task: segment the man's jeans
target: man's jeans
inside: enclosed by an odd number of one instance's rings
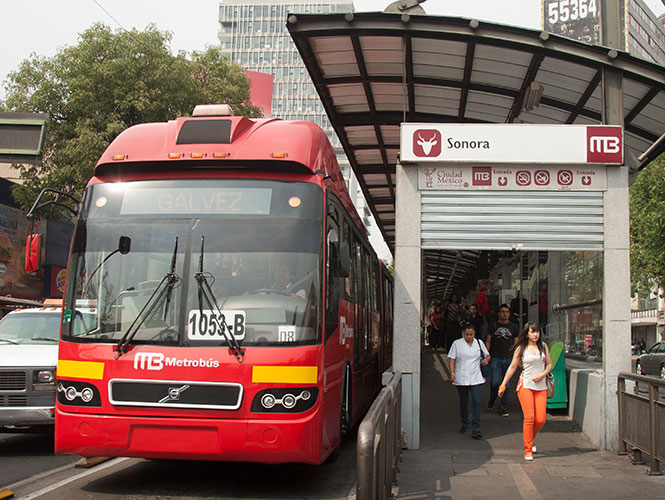
[[[467,430],[469,427],[469,415],[468,411],[469,399],[469,394],[471,395],[472,417],[472,431],[474,432],[479,431],[480,425],[480,417],[481,413],[480,406],[480,400],[483,384],[477,384],[479,385],[463,386],[456,386],[459,394],[460,404],[460,414],[462,426]]]
[[[511,363],[512,358],[498,358],[492,357],[490,363],[490,402],[492,403],[497,399],[499,387]],[[506,382],[506,389],[500,401],[500,408],[507,410],[510,381]]]

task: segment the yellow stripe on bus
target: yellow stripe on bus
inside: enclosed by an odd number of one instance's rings
[[[58,360],[56,375],[57,377],[80,378],[100,380],[103,380],[104,362],[72,361],[74,360]]]
[[[282,383],[305,384],[316,384],[317,380],[317,366],[253,366],[252,382],[257,383]]]

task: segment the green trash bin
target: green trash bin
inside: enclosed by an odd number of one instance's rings
[[[553,374],[555,386],[555,392],[553,397],[547,399],[547,408],[567,408],[567,397],[566,378],[565,367],[564,344],[562,341],[556,341],[548,344],[548,346],[552,363],[552,369],[551,373]]]

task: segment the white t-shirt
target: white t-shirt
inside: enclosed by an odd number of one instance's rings
[[[523,387],[537,391],[547,390],[546,379],[544,378],[538,382],[534,382],[533,378],[541,374],[545,369],[546,365],[546,360],[545,353],[539,354],[534,354],[525,349],[522,355],[523,376],[522,377]]]
[[[482,384],[485,382],[485,378],[481,375],[480,366],[480,361],[489,355],[484,343],[478,341],[475,337],[470,347],[463,337],[454,341],[448,354],[448,359],[455,359],[455,380],[454,385],[466,386]]]

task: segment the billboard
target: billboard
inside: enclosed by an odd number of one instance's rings
[[[601,24],[601,14],[602,0],[542,0],[542,30],[548,32],[591,44],[602,45]],[[626,37],[627,29],[626,6],[627,0],[618,0],[620,10],[620,24],[623,28],[624,36],[622,36],[621,50],[626,50]]]
[[[29,223],[23,212],[15,208],[0,203],[0,295],[18,298],[41,298],[43,294],[43,271],[36,273],[26,273],[24,267],[26,236]],[[43,232],[44,224],[35,220],[35,232]]]

